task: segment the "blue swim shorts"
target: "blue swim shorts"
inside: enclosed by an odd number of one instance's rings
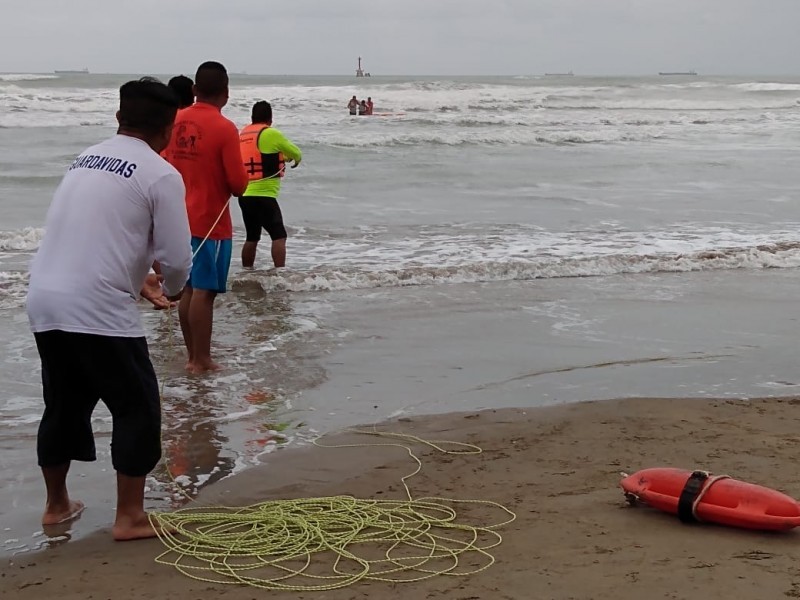
[[[218,240],[207,239],[204,243],[201,237],[192,237],[191,244],[194,255],[192,267],[188,285],[194,289],[211,291],[219,293],[225,293],[228,274],[230,266],[232,253],[232,239]]]

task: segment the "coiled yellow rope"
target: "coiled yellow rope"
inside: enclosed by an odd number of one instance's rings
[[[421,470],[422,463],[407,443],[356,444],[328,446],[315,442],[325,448],[386,446],[403,448],[417,464],[416,470],[402,478],[407,500],[375,500],[342,496],[268,501],[245,507],[184,508],[170,513],[151,513],[151,520],[167,550],[155,559],[157,563],[173,566],[180,572],[196,580],[220,584],[241,584],[269,590],[306,591],[334,590],[361,581],[414,582],[440,575],[461,576],[482,572],[496,561],[488,551],[502,543],[502,536],[495,530],[515,520],[516,514],[496,502],[432,497],[414,499],[406,482]],[[351,430],[355,432],[419,443],[445,454],[480,454],[482,449],[470,443],[428,441],[411,435],[386,432]],[[504,515],[494,523],[473,524],[454,508],[468,505],[494,509]],[[457,446],[454,450],[445,450],[444,445]]]

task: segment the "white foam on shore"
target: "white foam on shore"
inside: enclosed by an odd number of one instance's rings
[[[269,274],[248,273],[237,276],[233,283],[234,290],[254,283],[269,292],[279,291],[300,292],[335,291],[391,287],[506,281],[520,281],[549,278],[606,276],[621,274],[709,271],[728,269],[800,268],[800,246],[789,249],[767,248],[728,249],[723,251],[707,251],[678,255],[650,255],[644,256],[612,255],[578,258],[555,258],[524,261],[516,260],[439,267],[433,266],[397,268],[377,271],[354,268],[350,269],[325,267],[306,273],[300,272]]]
[[[774,82],[754,82],[750,83],[746,83],[736,84],[731,87],[752,92],[800,92],[800,84],[796,83]]]
[[[491,228],[455,224],[447,227],[422,228],[407,237],[393,238],[383,231],[363,229],[349,239],[320,230],[302,230],[293,237],[296,267],[275,272],[242,272],[231,278],[234,290],[254,283],[263,290],[298,292],[322,291],[567,277],[603,276],[628,273],[685,272],[736,269],[790,268],[800,266],[800,238],[790,224],[778,231],[747,231],[718,226],[695,227],[683,225],[656,231],[628,231],[617,229],[611,224],[593,231],[549,232],[540,228],[515,225],[496,225]],[[23,305],[29,276],[23,271],[0,271],[0,308],[14,308]],[[28,227],[21,230],[0,232],[0,249],[9,252],[33,252],[42,239],[44,229]],[[262,350],[271,352],[296,335],[305,334],[317,327],[315,322],[297,321],[287,333],[274,339]]]
[[[12,230],[0,231],[0,251],[35,251],[38,247],[44,235],[44,229],[36,227],[26,227],[18,230]]]
[[[254,405],[252,405],[242,411],[228,412],[223,415],[218,416],[210,420],[218,422],[228,422],[242,420],[259,412],[260,408]]]
[[[54,74],[19,73],[0,73],[0,81],[6,82],[23,81],[30,81],[45,80],[58,79],[58,76]]]
[[[0,310],[12,309],[21,307],[24,303],[28,287],[28,273],[17,271],[0,271]]]
[[[361,231],[358,238],[329,240],[319,232],[307,231],[294,237],[298,267],[276,271],[239,273],[232,280],[234,290],[253,285],[267,291],[307,292],[499,281],[529,280],[543,278],[604,276],[628,273],[686,272],[731,269],[791,268],[800,266],[800,238],[793,228],[776,231],[739,231],[722,227],[695,227],[683,226],[657,231],[635,231],[613,230],[613,225],[593,231],[567,232],[549,232],[538,228],[519,226],[497,226],[497,233],[484,227],[474,229],[465,225],[420,230],[412,236],[396,239],[375,232]]]

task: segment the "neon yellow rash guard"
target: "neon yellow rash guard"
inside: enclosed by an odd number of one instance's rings
[[[271,126],[262,131],[258,140],[259,151],[264,154],[283,153],[285,161],[299,161],[302,157],[300,149],[286,138],[279,130]],[[257,196],[277,198],[280,192],[282,177],[271,177],[250,182],[243,196]]]

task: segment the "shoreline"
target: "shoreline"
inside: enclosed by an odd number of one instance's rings
[[[628,508],[619,488],[620,473],[656,466],[706,469],[800,496],[800,475],[794,468],[800,399],[790,397],[777,399],[731,400],[641,398],[597,401],[538,408],[500,409],[403,418],[379,426],[381,430],[409,433],[423,438],[473,443],[484,449],[481,455],[442,455],[416,448],[424,468],[408,483],[414,497],[445,496],[496,501],[517,513],[517,521],[499,530],[504,542],[492,551],[498,562],[482,573],[466,577],[439,577],[399,587],[414,597],[471,598],[640,598],[644,593],[658,597],[757,598],[800,595],[799,533],[764,534],[713,526],[683,526],[676,518],[644,507]],[[165,548],[156,540],[121,544],[112,542],[108,527],[82,539],[40,552],[11,557],[0,569],[0,587],[22,600],[56,594],[63,598],[169,598],[178,600],[209,596],[237,599],[257,597],[255,588],[218,585],[195,581],[153,561]],[[328,449],[311,446],[283,450],[266,456],[263,464],[203,489],[197,503],[237,506],[273,499],[349,494],[363,498],[403,498],[400,478],[413,471],[415,464],[397,447]],[[267,592],[276,598],[394,598],[398,585],[369,581],[326,593]],[[324,438],[325,444],[361,441],[344,432]],[[485,517],[481,508],[469,512]]]

